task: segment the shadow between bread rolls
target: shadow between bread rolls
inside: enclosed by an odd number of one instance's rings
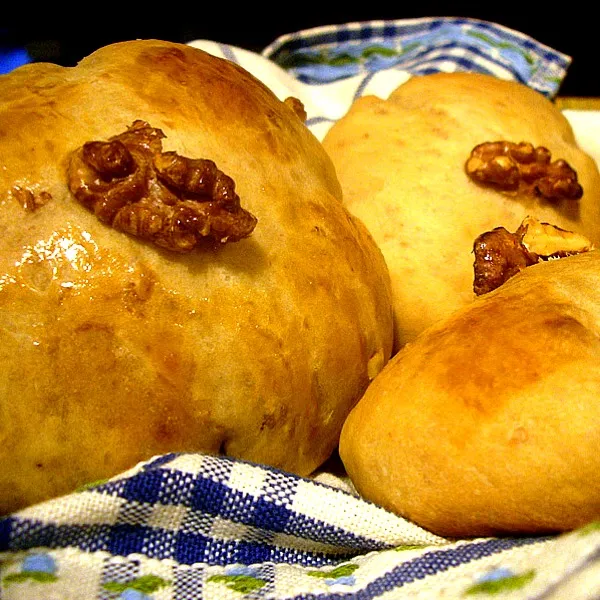
[[[442,536],[463,537],[523,533],[550,533],[573,529],[600,517],[600,401],[600,251],[595,250],[529,266],[502,285],[424,331],[392,358],[348,417],[340,437],[340,457],[360,494]]]
[[[98,50],[71,69],[50,64],[30,64],[0,78],[0,230],[0,513],[9,512],[116,474],[156,454],[184,451],[222,453],[308,475],[335,450],[344,418],[391,355],[393,331],[389,275],[382,255],[364,226],[342,204],[340,187],[331,161],[303,122],[302,106],[292,98],[283,102],[239,66],[187,46],[152,39],[118,43]]]

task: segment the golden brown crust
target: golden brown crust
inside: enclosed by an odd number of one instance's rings
[[[472,245],[477,236],[498,226],[514,232],[526,215],[587,236],[594,244],[600,240],[600,174],[594,161],[577,147],[571,127],[566,119],[547,98],[524,85],[474,73],[440,73],[411,78],[384,100],[369,96],[358,99],[347,114],[330,129],[323,142],[336,167],[348,208],[364,222],[381,248],[391,273],[395,306],[397,348],[413,338],[426,327],[472,301]],[[581,199],[548,200],[530,192],[528,185],[512,191],[494,189],[473,181],[465,171],[465,165],[476,145],[499,140],[518,144],[522,142],[547,149],[552,161],[563,160],[577,173],[577,182],[565,179],[567,186],[584,188]]]
[[[345,211],[332,163],[296,112],[240,67],[190,47],[151,39],[103,47],[73,68],[33,63],[0,78],[0,229],[0,463],[0,513],[117,473],[152,455],[169,451],[223,452],[308,475],[335,449],[343,420],[372,377],[379,372],[391,353],[392,321],[389,278],[382,256],[364,226]],[[252,234],[234,243],[199,243],[191,252],[175,253],[104,224],[69,192],[67,170],[74,152],[89,141],[108,140],[140,119],[163,132],[162,149],[190,159],[208,159],[233,180],[243,207],[258,219]]]
[[[430,328],[401,350],[375,379],[344,425],[339,452],[354,483],[361,494],[441,535],[455,537],[521,533],[538,533],[568,530],[600,517],[600,466],[597,449],[600,441],[600,377],[597,366],[600,358],[600,251],[595,251],[530,266],[498,288]]]

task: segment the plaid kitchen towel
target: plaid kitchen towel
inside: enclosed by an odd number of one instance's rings
[[[240,48],[207,40],[195,40],[189,44],[240,64],[264,82],[282,99],[291,94],[303,101],[308,116],[307,125],[321,140],[331,124],[346,113],[351,103],[359,96],[373,94],[384,97],[411,76],[436,72],[474,71],[521,82],[551,98],[557,94],[572,58],[521,33],[490,22],[466,18],[443,17],[390,21],[377,21],[325,26],[285,35],[272,42],[260,55]]]
[[[600,598],[600,522],[561,535],[453,540],[441,538],[359,497],[345,476],[327,470],[308,480],[265,466],[229,458],[197,454],[171,454],[151,459],[110,480],[0,518],[0,598],[4,600],[97,599],[106,600],[303,599],[489,599],[588,600]],[[308,125],[319,139],[359,94],[374,93],[384,97],[412,75],[434,71],[474,70],[521,81],[551,97],[556,94],[571,59],[518,33],[493,24],[465,19],[447,18],[333,26],[282,36],[261,54],[203,39],[190,44],[238,63],[265,82],[282,99],[292,94],[302,100],[308,112]]]
[[[404,20],[363,22],[321,27],[282,36],[266,48],[262,54],[293,74],[297,78],[308,83],[322,84],[346,77],[392,69],[401,69],[414,74],[424,74],[442,71],[477,71],[518,80],[550,96],[555,94],[570,62],[570,58],[521,33],[493,23],[474,19],[445,17]]]
[[[592,599],[600,596],[600,522],[557,536],[447,540],[434,535],[356,496],[342,477],[328,475],[328,482],[297,477],[268,467],[230,458],[196,454],[175,454],[156,457],[111,480],[13,514],[0,521],[0,597],[4,599],[61,599],[182,600],[259,598],[321,600],[337,598],[481,598]]]

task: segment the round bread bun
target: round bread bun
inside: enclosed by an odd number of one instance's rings
[[[341,435],[340,456],[352,481],[363,496],[439,535],[451,537],[550,533],[570,530],[600,517],[600,369],[600,251],[594,251],[529,266],[499,287],[426,330],[396,354],[372,384],[346,421]]]
[[[221,453],[307,475],[324,462],[336,447],[344,418],[391,355],[393,329],[390,282],[384,259],[364,226],[346,211],[332,163],[303,121],[302,106],[296,101],[282,101],[241,67],[188,46],[155,40],[121,42],[100,49],[71,68],[39,63],[24,66],[0,78],[0,231],[0,512],[5,513],[114,475],[154,455],[172,452]],[[150,149],[152,158],[146,164],[141,158]],[[113,192],[122,182],[126,190]]]
[[[413,77],[396,89],[387,100],[369,96],[357,99],[345,116],[333,125],[323,140],[324,147],[332,158],[342,187],[346,206],[365,223],[384,254],[392,279],[395,315],[395,349],[399,348],[427,327],[473,300],[473,245],[477,236],[498,226],[514,232],[526,215],[584,235],[596,244],[600,241],[600,177],[596,163],[578,147],[569,122],[551,101],[536,91],[522,84],[476,73],[440,73]],[[563,159],[576,171],[584,195],[578,200],[550,201],[519,189],[508,193],[477,183],[467,175],[465,166],[473,149],[479,144],[497,141],[524,142],[549,149],[552,161]]]

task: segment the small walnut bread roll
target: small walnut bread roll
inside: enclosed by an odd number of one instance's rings
[[[548,98],[521,84],[474,73],[442,73],[412,77],[384,100],[370,96],[358,99],[345,116],[329,130],[323,142],[336,167],[347,207],[365,223],[381,249],[390,270],[394,295],[396,348],[400,347],[428,326],[474,300],[472,272],[472,243],[480,233],[500,226],[514,232],[526,216],[587,236],[596,245],[600,240],[600,177],[596,163],[577,146],[570,123]]]
[[[304,123],[305,114],[298,100],[282,101],[242,68],[191,47],[152,39],[119,43],[100,49],[71,69],[49,64],[30,64],[0,78],[0,444],[0,514],[119,473],[154,455],[177,451],[223,453],[308,475],[336,449],[342,423],[370,381],[388,361],[392,346],[392,314],[389,276],[383,257],[364,226],[346,211],[332,162]]]
[[[482,536],[513,533],[543,533],[570,530],[600,517],[600,276],[600,250],[529,265],[492,292],[483,295],[448,318],[430,327],[405,347],[389,362],[348,417],[341,435],[340,455],[349,475],[360,494],[444,537]]]

